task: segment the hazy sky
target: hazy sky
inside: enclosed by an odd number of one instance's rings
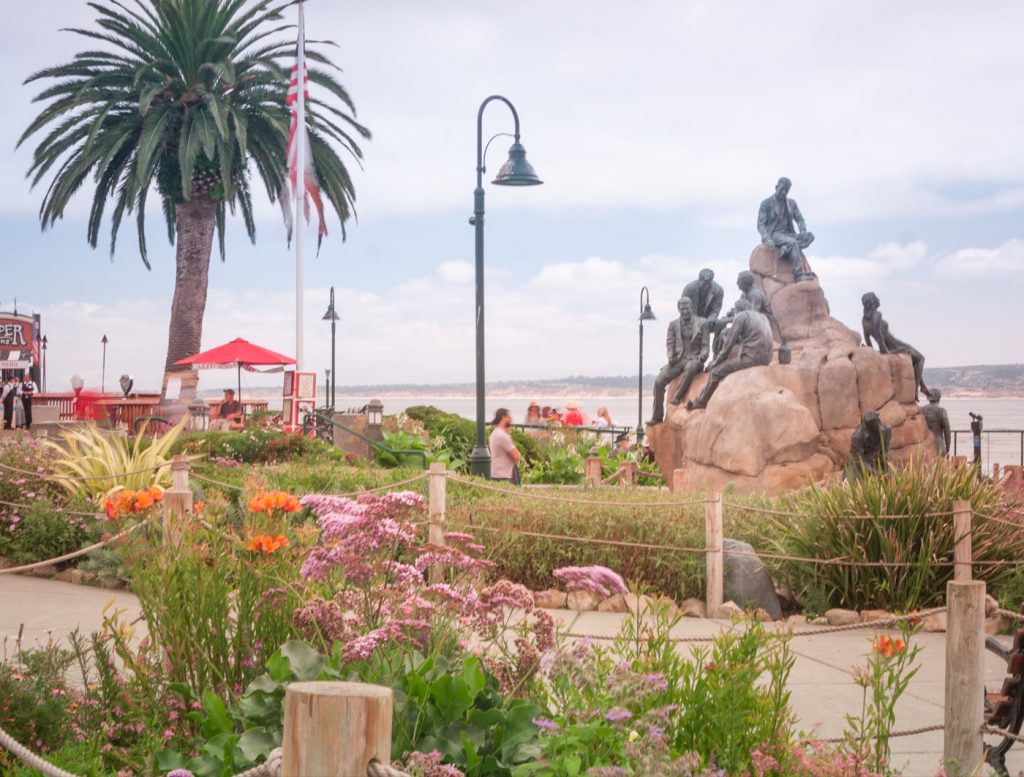
[[[875,290],[894,334],[919,348],[932,366],[1023,361],[1021,295],[1024,290],[1024,57],[1024,5],[1018,2],[645,2],[341,2],[310,0],[307,15],[310,38],[331,38],[360,119],[373,131],[362,171],[354,163],[358,216],[343,244],[336,221],[320,255],[306,260],[306,361],[319,372],[330,364],[329,325],[321,320],[332,283],[339,301],[338,382],[347,383],[472,381],[474,373],[472,200],[476,110],[487,94],[504,93],[520,111],[523,143],[545,186],[520,189],[487,186],[487,373],[489,379],[632,374],[636,368],[639,291],[647,284],[658,320],[649,328],[645,363],[652,372],[663,362],[663,334],[684,284],[704,265],[716,269],[729,305],[736,295],[734,280],[758,240],[755,225],[758,204],[784,174],[817,240],[808,253],[836,316],[857,329],[862,292]],[[31,191],[24,177],[32,151],[14,143],[35,112],[36,87],[20,85],[31,71],[67,60],[84,42],[59,27],[91,25],[92,11],[81,0],[45,0],[46,14],[23,14],[0,30],[0,87],[6,99],[0,134],[0,224],[4,238],[0,309],[41,312],[49,344],[49,388],[65,390],[74,371],[99,384],[102,334],[109,336],[107,376],[130,372],[142,388],[158,385],[165,352],[175,263],[154,196],[149,241],[152,272],[142,267],[131,226],[122,232],[116,257],[85,244],[86,194],[53,230],[40,232],[36,215],[43,189]],[[277,207],[261,202],[256,246],[248,244],[240,221],[229,223],[228,262],[212,261],[203,347],[241,336],[283,352],[293,353],[294,267]],[[512,131],[511,115],[498,103],[485,115],[485,134]],[[500,137],[489,150],[490,173],[504,161],[508,140]],[[234,381],[227,372],[203,377],[206,389]]]

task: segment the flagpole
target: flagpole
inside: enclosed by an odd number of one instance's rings
[[[305,90],[304,15],[304,0],[298,0],[298,31],[296,89],[297,103],[297,114],[295,141],[296,145],[295,217],[296,279],[295,302],[296,306],[295,321],[296,346],[295,347],[296,371],[302,371],[304,363],[304,347],[303,304],[304,300],[303,279],[303,245],[304,207],[306,191],[305,171],[306,167],[305,152]]]

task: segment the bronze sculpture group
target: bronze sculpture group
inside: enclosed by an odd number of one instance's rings
[[[710,268],[701,269],[698,278],[686,285],[678,302],[679,318],[669,323],[666,346],[668,363],[659,371],[655,383],[651,425],[664,422],[666,389],[674,379],[683,376],[669,404],[680,405],[698,374],[707,371],[710,375],[699,396],[686,404],[687,410],[705,409],[715,390],[728,375],[744,369],[771,363],[774,319],[768,299],[751,271],[742,271],[736,279],[741,295],[729,313],[720,317],[724,293]],[[774,195],[761,202],[756,225],[764,245],[777,250],[779,260],[789,264],[796,283],[817,279],[806,267],[802,251],[814,241],[796,202],[788,197],[792,181],[783,177],[778,180]],[[924,356],[912,346],[894,337],[880,311],[880,299],[872,291],[862,295],[864,347],[876,346],[881,353],[909,354],[913,363],[916,401],[922,391],[931,403],[922,410],[940,456],[946,456],[949,448],[949,423],[946,411],[938,406],[940,392],[928,390],[923,380]],[[851,470],[884,470],[893,429],[874,411],[868,411],[851,437]],[[788,350],[783,339],[781,351]]]

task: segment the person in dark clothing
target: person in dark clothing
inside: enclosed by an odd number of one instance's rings
[[[37,388],[29,372],[25,372],[23,379],[18,388],[18,394],[21,399],[25,420],[25,429],[30,431],[32,423],[32,401]]]
[[[706,408],[711,396],[725,377],[737,371],[756,366],[767,365],[771,361],[773,342],[769,321],[763,314],[751,308],[751,302],[746,299],[740,299],[735,306],[736,315],[730,328],[725,335],[725,341],[721,352],[710,365],[708,382],[696,400],[687,403],[687,410],[701,409]],[[730,359],[730,353],[734,348],[738,348],[738,353]]]
[[[3,429],[8,430],[12,429],[12,425],[14,412],[14,405],[18,387],[18,382],[16,377],[12,376],[0,387],[0,401],[3,407]]]

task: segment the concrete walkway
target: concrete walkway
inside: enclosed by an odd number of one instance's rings
[[[863,691],[851,680],[851,667],[863,664],[870,647],[872,632],[863,630],[794,638],[791,644],[796,660],[788,685],[800,729],[815,737],[841,737],[845,727],[845,715],[860,712]],[[25,644],[45,643],[51,634],[54,639],[64,639],[76,627],[85,633],[101,628],[103,608],[109,604],[123,610],[128,621],[140,614],[137,599],[131,594],[14,575],[0,575],[0,638],[15,636],[23,623]],[[920,634],[915,642],[923,647],[919,659],[920,669],[897,706],[897,729],[911,729],[943,722],[945,634]],[[903,768],[905,777],[934,777],[941,761],[943,742],[941,731],[892,740],[894,766]],[[615,636],[624,616],[592,612],[554,611],[564,630],[598,636]],[[718,621],[687,618],[673,631],[673,636],[710,636],[729,624]],[[990,654],[986,654],[986,678],[989,689],[1001,685],[1006,665]],[[1012,775],[1024,768],[1024,744],[1011,749],[1007,764]]]

